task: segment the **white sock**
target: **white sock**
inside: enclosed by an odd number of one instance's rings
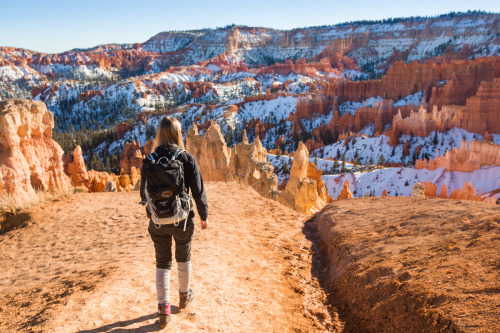
[[[157,268],[156,271],[156,284],[158,304],[169,304],[169,288],[170,270],[168,269]]]
[[[191,263],[192,262],[189,261],[185,262],[178,262],[177,264],[178,268],[179,288],[179,292],[181,293],[185,293],[189,291],[190,284],[191,268]]]

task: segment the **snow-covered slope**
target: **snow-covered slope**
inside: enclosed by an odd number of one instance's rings
[[[358,64],[381,63],[396,52],[408,52],[408,61],[441,55],[450,48],[457,52],[465,46],[472,46],[475,52],[485,55],[498,54],[499,49],[497,33],[498,14],[489,14],[467,13],[463,14],[450,14],[432,18],[417,18],[390,20],[382,22],[363,22],[333,26],[315,27],[285,31],[263,28],[236,26],[225,28],[180,32],[162,32],[141,45],[145,50],[165,53],[186,51],[185,61],[192,63],[210,58],[225,51],[230,53],[234,58],[244,60],[250,64],[282,62],[287,59],[310,58],[319,55],[323,51],[332,49],[332,43],[342,40],[351,41],[351,47],[339,46],[339,51],[348,51],[348,56],[355,58]]]
[[[425,182],[431,182],[436,185],[439,196],[442,185],[446,186],[448,195],[456,189],[462,189],[465,182],[470,182],[476,189],[476,194],[485,194],[500,189],[500,166],[488,166],[471,172],[445,171],[444,167],[434,170],[407,168],[388,168],[380,169],[368,172],[358,172],[335,175],[325,175],[323,178],[330,195],[336,199],[340,193],[346,180],[350,182],[350,189],[354,197],[359,197],[369,195],[381,196],[383,191],[386,190],[388,196],[411,196],[412,192],[412,188],[418,181]],[[493,196],[498,199],[500,198],[500,193],[495,193]]]

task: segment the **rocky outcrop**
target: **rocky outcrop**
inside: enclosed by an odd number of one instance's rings
[[[439,107],[446,104],[463,104],[467,98],[475,94],[481,81],[491,81],[499,75],[497,71],[500,61],[500,57],[485,57],[472,60],[458,60],[437,64],[431,62],[427,63],[413,62],[406,64],[402,61],[396,61],[382,79],[365,81],[341,81],[333,83],[328,89],[329,95],[339,97],[339,105],[345,101],[361,101],[371,97],[379,96],[385,99],[397,100],[418,91],[427,90],[431,87],[437,87],[441,81],[453,80],[465,83],[456,85],[461,90],[455,90],[449,85],[452,92],[447,94],[452,97],[445,99],[436,97],[432,102]],[[440,95],[440,89],[428,91],[429,99],[432,92]],[[465,84],[468,88],[462,89]]]
[[[219,126],[217,123],[212,123],[210,127],[206,130],[205,134],[199,134],[197,125],[193,124],[186,137],[186,150],[194,156],[198,164],[205,181],[228,181],[232,180],[232,175],[229,168],[230,156],[230,151],[229,151]]]
[[[130,131],[131,127],[128,123],[124,122],[122,122],[116,125],[115,124],[114,136],[115,140],[120,139],[124,136],[123,135],[129,131]]]
[[[30,200],[36,196],[36,191],[47,191],[54,192],[67,189],[70,185],[70,180],[64,173],[62,158],[63,150],[52,138],[52,130],[54,126],[53,114],[47,109],[44,103],[40,102],[15,99],[11,100],[0,101],[0,196],[8,195],[20,203]]]
[[[83,186],[88,187],[87,185],[89,182],[89,176],[85,164],[81,147],[77,146],[73,152],[73,158],[68,154],[64,154],[62,159],[64,164],[64,171],[71,179],[74,186]]]
[[[481,82],[476,94],[466,100],[466,104],[463,110],[458,116],[459,122],[458,127],[463,128],[471,132],[478,133],[484,133],[486,132],[500,134],[500,76],[491,81],[485,81]],[[500,66],[500,61],[497,65]]]
[[[344,183],[343,187],[340,194],[337,199],[338,200],[349,199],[353,198],[353,195],[351,191],[350,190],[350,184],[348,180],[347,179]]]
[[[431,182],[425,182],[421,185],[425,188],[423,189],[425,197],[430,198],[434,198],[438,197],[444,199],[467,200],[475,201],[479,201],[496,204],[496,198],[492,196],[486,196],[483,198],[480,191],[476,196],[476,190],[471,183],[465,182],[462,189],[458,188],[456,189],[448,196],[447,186],[443,184],[439,196],[437,194],[437,189],[435,184]]]
[[[412,197],[415,198],[420,198],[425,197],[425,185],[419,181],[413,186],[412,191]]]
[[[476,191],[474,187],[469,183],[465,182],[463,188],[454,190],[449,196],[449,199],[462,200],[482,201],[481,196],[481,194],[480,194],[476,196]]]
[[[485,133],[493,133],[500,134],[500,78],[496,78],[492,81],[482,81],[477,90],[477,94],[466,99],[466,106],[454,105],[443,105],[439,111],[435,104],[431,113],[421,105],[418,112],[410,112],[409,114],[401,113],[401,109],[393,118],[390,134],[391,138],[396,137],[401,134],[414,135],[424,137],[430,133],[437,130],[443,132],[455,127],[462,128],[470,132],[482,134]],[[390,143],[395,144],[394,139]]]
[[[330,109],[334,104],[334,98],[331,96],[325,96],[321,94],[310,94],[297,98],[297,104],[295,113],[290,115],[289,120],[292,121],[296,119],[310,119],[314,116],[319,116],[328,114]]]
[[[231,153],[229,168],[234,178],[238,183],[249,186],[265,197],[271,198],[275,198],[278,193],[277,186],[277,177],[274,173],[274,168],[272,163],[266,161],[267,152],[257,136],[255,140],[252,144],[248,143],[246,132],[244,132],[242,142],[233,146]]]
[[[310,170],[310,168],[316,169],[314,165],[308,161],[309,153],[304,143],[300,142],[298,148],[295,153],[288,182],[284,190],[278,196],[278,201],[287,206],[304,213],[312,213],[318,211],[328,203],[332,201],[321,179],[321,176],[317,177],[317,171]],[[308,178],[309,175],[313,178]]]
[[[71,179],[74,186],[84,186],[91,192],[103,192],[109,182],[113,182],[119,192],[132,191],[140,179],[140,170],[132,166],[129,174],[125,174],[122,169],[121,175],[119,176],[105,172],[101,172],[93,170],[87,171],[83,157],[81,147],[77,146],[73,152],[73,156],[67,155],[65,154],[62,159],[64,163],[64,171]]]
[[[142,166],[142,162],[145,156],[143,155],[141,145],[139,142],[133,141],[132,143],[128,142],[125,143],[120,159],[120,166],[122,171],[126,174],[130,174],[132,167],[136,168],[141,170]]]
[[[483,166],[500,165],[500,145],[498,145],[488,141],[473,141],[468,143],[462,140],[460,150],[455,147],[450,151],[446,151],[444,155],[438,157],[439,151],[436,152],[436,157],[428,161],[425,159],[420,159],[416,161],[415,168],[420,169],[425,169],[434,170],[438,168],[445,167],[445,170],[450,171],[470,172],[478,169]]]

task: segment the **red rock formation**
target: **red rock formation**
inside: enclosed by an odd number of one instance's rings
[[[153,150],[154,142],[155,140],[153,139],[151,139],[147,141],[144,146],[144,155],[146,156],[150,154]]]
[[[203,136],[198,133],[198,127],[194,124],[188,132],[186,139],[186,150],[194,156],[197,161],[204,179],[207,181],[228,181],[232,180],[232,175],[229,169],[230,155],[219,126],[217,123],[212,123]]]
[[[14,99],[0,101],[0,196],[8,195],[18,203],[26,202],[36,197],[36,191],[48,191],[55,192],[67,189],[70,185],[70,180],[64,173],[62,157],[63,153],[62,148],[51,138],[54,125],[53,115],[42,102]]]
[[[325,115],[329,113],[329,109],[333,106],[334,102],[334,98],[331,96],[325,96],[321,94],[307,94],[309,95],[302,96],[297,99],[297,105],[295,114],[290,114],[289,119],[291,121],[298,119],[310,119],[314,116]]]
[[[262,145],[258,136],[252,144],[248,143],[246,132],[244,132],[242,142],[233,146],[231,153],[229,168],[235,180],[239,183],[251,187],[264,197],[275,198],[278,193],[277,184],[278,179],[274,172],[274,168],[272,163],[266,161],[267,151]]]
[[[341,191],[341,192],[338,197],[337,200],[350,199],[354,198],[353,197],[352,193],[350,190],[350,185],[348,180],[346,180]]]
[[[496,204],[496,199],[493,197],[488,197],[482,198],[481,192],[476,196],[476,189],[469,183],[465,182],[465,183],[462,189],[457,189],[452,192],[448,198],[447,191],[447,187],[443,184],[441,188],[441,192],[438,198],[445,199],[466,200],[479,201]],[[427,198],[433,198],[437,197],[437,189],[435,184],[430,182],[425,182],[422,185],[420,182],[414,186],[414,192],[417,186]]]
[[[428,113],[426,109],[421,106],[418,113],[410,112],[409,116],[405,117],[398,113],[393,119],[390,134],[391,138],[400,134],[423,136],[427,136],[432,131],[438,130],[443,132],[454,127],[463,128],[470,132],[479,133],[500,133],[500,77],[491,82],[484,81],[480,85],[476,95],[468,98],[465,107],[459,106],[443,106],[439,112],[435,105],[432,113]],[[392,139],[391,144],[396,143]]]
[[[268,130],[274,127],[274,124],[263,122],[261,122],[260,118],[256,118],[258,119],[253,119],[248,122],[247,124],[247,128],[254,128],[255,132],[255,137],[261,137],[265,138],[265,135]]]
[[[103,91],[97,90],[99,91],[93,90],[89,90],[84,92],[83,92],[78,95],[78,101],[84,101],[82,100],[88,101],[95,97],[96,96],[101,96],[103,93]]]
[[[482,133],[486,132],[500,134],[500,77],[499,77],[490,82],[485,81],[481,82],[476,95],[471,97],[466,100],[466,104],[462,112],[459,113],[458,120],[459,124],[457,126],[465,129],[471,132],[478,133]],[[500,62],[498,64],[500,67]]]
[[[425,197],[427,197],[432,198],[437,197],[437,189],[435,184],[430,182],[424,182],[425,189],[424,192]]]
[[[285,205],[302,212],[306,213],[310,213],[318,211],[327,203],[332,201],[325,187],[318,183],[317,173],[310,168],[315,168],[314,165],[311,167],[308,160],[309,154],[305,145],[299,141],[299,147],[295,152],[289,179],[284,191],[278,195],[278,201]],[[312,176],[312,179],[308,178],[308,175]]]
[[[444,199],[448,198],[447,192],[447,188],[446,185],[443,184],[441,188],[441,192],[440,193],[439,198],[443,198]]]
[[[316,142],[316,141],[312,139],[308,139],[305,143],[307,149],[311,152],[324,146],[324,145],[323,141],[319,140],[319,142]]]
[[[72,181],[74,186],[85,186],[88,184],[89,178],[84,161],[82,151],[80,146],[77,146],[73,152],[73,157],[65,154],[63,157],[64,167],[64,172],[70,177]]]
[[[444,166],[446,171],[455,171],[470,172],[478,169],[483,166],[494,165],[500,165],[500,146],[491,142],[485,141],[472,141],[467,145],[467,141],[462,141],[460,149],[454,147],[451,151],[447,151],[445,155],[438,157],[438,152],[436,153],[436,157],[428,162],[426,159],[416,161],[415,168],[420,169],[426,168],[430,170],[434,170]]]
[[[134,167],[141,170],[142,166],[142,162],[145,156],[142,153],[141,143],[134,141],[131,143],[127,142],[124,147],[120,159],[120,166],[122,171],[126,174],[130,174],[132,167]]]
[[[387,191],[385,188],[382,193],[382,197],[387,197]]]
[[[132,167],[130,171],[130,175],[123,173],[119,176],[105,172],[100,172],[93,170],[87,171],[83,157],[81,147],[77,146],[73,152],[73,157],[65,154],[63,158],[64,164],[64,171],[71,179],[74,186],[84,186],[91,192],[101,192],[105,189],[107,182],[114,182],[119,192],[130,191],[134,189],[140,179],[140,173],[139,169]]]
[[[469,183],[465,182],[464,186],[463,186],[462,190],[458,189],[457,189],[450,194],[449,199],[462,200],[482,201],[482,199],[480,195],[476,196],[475,192],[476,192],[475,188]]]
[[[130,131],[131,127],[128,123],[124,122],[122,122],[116,125],[115,124],[114,139],[116,140],[121,139],[126,132]]]

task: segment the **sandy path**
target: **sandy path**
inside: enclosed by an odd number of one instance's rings
[[[143,208],[138,205],[138,192],[126,193],[106,193],[78,194],[38,206],[33,212],[29,226],[0,235],[0,255],[3,260],[0,273],[0,331],[93,332],[157,332],[154,250],[147,231],[147,222]],[[235,184],[209,183],[207,187],[210,209],[210,230],[201,231],[197,219],[192,252],[193,272],[192,285],[197,293],[196,300],[180,313],[178,309],[177,274],[175,261],[172,272],[170,297],[174,313],[167,329],[173,332],[202,331],[261,332],[312,331],[334,330],[339,320],[331,318],[331,311],[324,305],[325,296],[311,272],[311,245],[301,231],[306,217],[260,196],[253,191]]]

